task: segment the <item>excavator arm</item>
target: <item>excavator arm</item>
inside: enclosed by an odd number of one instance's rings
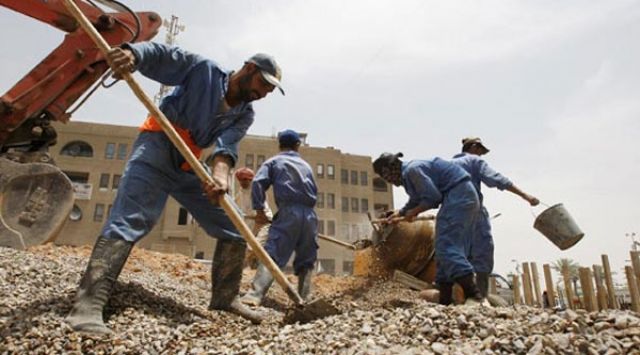
[[[109,67],[100,51],[67,11],[61,0],[0,0],[0,5],[48,24],[66,33],[63,42],[0,98],[0,245],[21,249],[53,240],[63,225],[74,204],[73,189],[68,177],[57,168],[47,152],[49,146],[55,144],[57,134],[51,125],[52,121],[67,122],[73,112],[108,76]],[[114,47],[126,42],[135,42],[149,40],[155,35],[162,22],[157,14],[150,12],[134,13],[125,6],[114,0],[74,0],[104,38]],[[116,12],[105,12],[92,1],[99,2],[117,10]],[[80,104],[75,103],[82,97]]]
[[[67,122],[70,116],[68,109],[97,82],[109,68],[102,54],[67,11],[61,0],[0,0],[0,5],[36,19],[66,32],[63,42],[24,77],[0,98],[0,151],[4,152],[11,147],[27,147],[30,151],[38,150],[55,142],[55,133],[48,123],[52,121]],[[113,46],[128,42],[149,40],[156,34],[161,22],[160,16],[152,12],[135,13],[131,12],[106,13],[93,4],[76,0],[77,4],[107,41]]]

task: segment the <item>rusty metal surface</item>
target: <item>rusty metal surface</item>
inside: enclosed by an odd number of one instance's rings
[[[17,163],[4,158],[0,158],[0,246],[24,249],[30,246],[52,241],[60,230],[73,206],[74,201],[72,185],[68,178],[54,165],[39,163]]]

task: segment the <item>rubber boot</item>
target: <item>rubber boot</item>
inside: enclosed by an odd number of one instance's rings
[[[119,239],[110,239],[100,236],[96,242],[86,270],[80,282],[73,307],[66,320],[74,330],[89,333],[111,333],[110,329],[105,326],[103,319],[103,311],[115,283],[126,261],[133,246],[132,242]]]
[[[311,293],[312,289],[312,281],[313,269],[307,269],[302,271],[298,275],[298,292],[301,297],[304,301],[307,301]]]
[[[489,284],[489,279],[490,273],[484,272],[477,272],[476,275],[476,283],[480,293],[483,298],[487,298],[488,296]]]
[[[439,283],[437,287],[439,291],[439,304],[444,305],[446,306],[451,304],[452,302],[453,283]]]
[[[471,273],[459,278],[455,280],[462,288],[464,292],[465,300],[465,305],[475,306],[477,305],[481,305],[482,301],[482,296],[475,282],[473,273]]]
[[[243,263],[246,250],[246,244],[242,241],[232,241],[218,240],[212,263],[212,295],[209,309],[216,310],[222,310],[237,314],[255,324],[259,324],[263,320],[263,316],[258,312],[252,310],[248,307],[240,302],[238,295],[242,276]]]
[[[271,273],[264,264],[260,263],[258,266],[255,276],[252,283],[252,289],[242,297],[240,299],[242,303],[254,306],[259,306],[267,293],[274,280],[274,279]]]

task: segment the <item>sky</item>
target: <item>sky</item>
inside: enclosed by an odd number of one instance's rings
[[[542,274],[542,264],[569,257],[584,266],[601,263],[601,254],[608,254],[617,281],[624,282],[623,266],[628,263],[632,232],[640,242],[640,150],[635,149],[640,130],[640,1],[624,0],[596,1],[405,0],[399,1],[271,0],[197,1],[139,0],[124,2],[138,11],[155,11],[163,17],[178,16],[186,30],[177,36],[177,45],[215,60],[227,69],[237,69],[255,52],[271,53],[281,65],[286,96],[274,93],[255,104],[256,120],[249,134],[270,135],[287,127],[309,133],[308,142],[314,146],[333,146],[345,152],[376,157],[384,151],[402,151],[406,159],[449,158],[460,150],[463,136],[480,136],[492,151],[485,157],[488,163],[524,190],[540,198],[547,205],[563,203],[586,235],[581,242],[562,252],[531,226],[544,207],[531,208],[515,194],[484,188],[485,203],[491,214],[502,213],[492,222],[496,247],[496,272],[506,275],[524,261],[536,262]],[[63,40],[61,31],[0,7],[0,23],[16,35],[3,37],[4,49],[0,59],[0,90],[6,91]],[[99,91],[74,115],[73,120],[138,126],[147,112],[122,82],[112,89]],[[159,84],[136,75],[150,96],[157,92]],[[394,189],[396,208],[408,200],[402,189]],[[164,30],[154,39],[164,42]]]

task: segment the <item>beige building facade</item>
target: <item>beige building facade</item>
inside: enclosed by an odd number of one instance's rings
[[[82,245],[94,243],[108,215],[115,196],[123,169],[138,131],[136,127],[77,122],[54,125],[58,133],[58,143],[49,150],[59,168],[67,174],[74,184],[76,199],[74,208],[56,240],[56,244]],[[344,153],[333,147],[322,148],[309,145],[304,134],[305,141],[300,151],[301,155],[313,168],[319,193],[316,209],[319,219],[319,233],[350,242],[370,237],[371,229],[366,213],[393,208],[392,188],[373,174],[371,157]],[[164,212],[150,234],[138,242],[138,246],[157,251],[182,254],[201,259],[211,259],[215,244],[215,239],[207,235],[181,206],[170,197]],[[237,167],[245,166],[255,170],[268,158],[279,152],[276,137],[248,135],[240,143]],[[330,243],[320,240],[318,271],[334,274],[350,274],[353,266],[353,252]],[[277,211],[276,205],[271,205],[272,210]]]

